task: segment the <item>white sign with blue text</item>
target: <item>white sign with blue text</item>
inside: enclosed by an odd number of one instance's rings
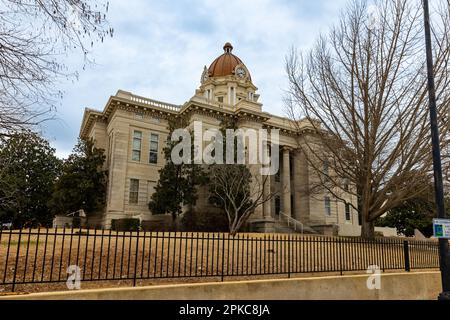
[[[435,237],[438,238],[443,238],[450,239],[450,219],[433,219],[433,232]]]

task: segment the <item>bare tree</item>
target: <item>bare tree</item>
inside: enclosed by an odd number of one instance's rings
[[[302,140],[300,145],[313,171],[322,190],[343,201],[348,194],[356,196],[358,200],[355,208],[360,212],[363,237],[370,238],[374,236],[374,222],[381,215],[423,191],[430,179],[431,163],[431,143],[428,118],[425,58],[423,34],[422,8],[420,1],[396,0],[380,0],[371,5],[366,1],[357,0],[351,3],[342,14],[339,22],[328,35],[320,37],[307,55],[298,54],[294,48],[285,61],[290,85],[286,101],[287,111],[296,124],[299,119],[311,119],[309,123],[315,133]],[[441,137],[447,136],[449,131],[450,75],[449,59],[450,55],[450,11],[446,1],[441,1],[434,9],[434,66],[441,124]]]
[[[443,138],[443,148],[441,152],[442,152],[442,165],[444,178],[443,183],[444,181],[444,193],[446,197],[450,197],[450,109],[447,114],[443,116],[444,120],[444,123],[448,124],[447,125],[447,136]]]
[[[275,194],[268,192],[264,192],[264,186],[268,183],[269,176],[263,176],[259,179],[251,174],[249,168],[244,165],[236,164],[216,164],[210,166],[210,176],[209,174],[210,183],[211,201],[223,208],[227,216],[229,224],[229,231],[231,235],[235,235],[242,226],[248,219],[255,209],[266,202],[271,200]]]
[[[96,1],[74,0],[0,0],[0,134],[5,134],[9,131],[33,126],[49,118],[53,118],[57,102],[63,93],[57,89],[56,81],[65,78],[77,77],[77,72],[70,72],[66,66],[60,60],[62,56],[72,50],[81,50],[85,65],[92,62],[89,58],[89,49],[95,42],[102,41],[107,36],[112,36],[114,30],[108,26],[105,14],[108,10],[108,4]]]

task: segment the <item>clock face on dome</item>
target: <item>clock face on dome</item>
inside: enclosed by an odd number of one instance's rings
[[[236,74],[239,78],[243,79],[246,75],[246,72],[244,68],[242,67],[238,67],[236,70]]]

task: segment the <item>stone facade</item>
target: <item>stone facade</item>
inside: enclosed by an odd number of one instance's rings
[[[345,224],[347,229],[358,226],[357,212],[350,207],[346,215],[346,203],[336,199],[330,194],[316,194],[312,196],[308,194],[309,184],[314,178],[312,171],[300,147],[306,137],[314,134],[306,120],[294,123],[289,119],[263,112],[256,86],[253,83],[249,72],[241,60],[231,53],[232,47],[227,43],[224,47],[225,52],[212,63],[209,69],[205,67],[201,79],[201,84],[191,99],[182,105],[175,105],[142,97],[120,90],[115,95],[110,97],[103,111],[89,109],[85,110],[80,132],[80,138],[93,138],[98,147],[105,149],[106,159],[105,165],[108,172],[107,204],[104,212],[91,220],[104,227],[110,227],[112,219],[127,218],[133,217],[148,221],[164,218],[150,213],[148,203],[158,179],[158,170],[164,165],[163,148],[168,136],[168,118],[180,115],[187,116],[191,125],[196,121],[202,121],[204,131],[211,128],[219,128],[222,120],[228,116],[238,120],[238,128],[269,129],[280,129],[280,173],[269,177],[265,192],[278,193],[271,201],[259,206],[252,216],[251,222],[261,227],[260,231],[272,231],[271,224],[281,219],[280,214],[305,225],[317,228],[322,234],[336,226]],[[207,192],[203,191],[197,204],[197,210],[208,210]],[[355,204],[356,200],[349,195],[345,201]],[[252,170],[259,175],[256,165]]]

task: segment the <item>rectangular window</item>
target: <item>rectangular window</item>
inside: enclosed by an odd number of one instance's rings
[[[218,97],[218,102],[223,103],[223,96],[219,96],[221,97]]]
[[[150,146],[149,159],[149,163],[154,164],[156,164],[158,159],[158,154],[159,138],[158,134],[153,134],[153,132],[150,136]]]
[[[132,150],[132,160],[135,161],[140,161],[141,155],[142,134],[142,132],[138,131],[134,131],[133,135]]]
[[[345,219],[348,221],[352,220],[351,219],[351,213],[350,204],[346,203],[345,206]]]
[[[230,105],[234,105],[235,99],[234,87],[230,87],[230,91],[229,102]]]
[[[325,182],[329,182],[329,174],[330,176],[329,169],[329,164],[328,160],[324,160],[323,165],[323,181]]]
[[[325,196],[324,200],[325,208],[325,213],[327,216],[331,216],[331,201],[329,196]]]
[[[130,179],[130,184],[129,203],[132,204],[138,204],[139,188],[139,180],[137,179]]]

